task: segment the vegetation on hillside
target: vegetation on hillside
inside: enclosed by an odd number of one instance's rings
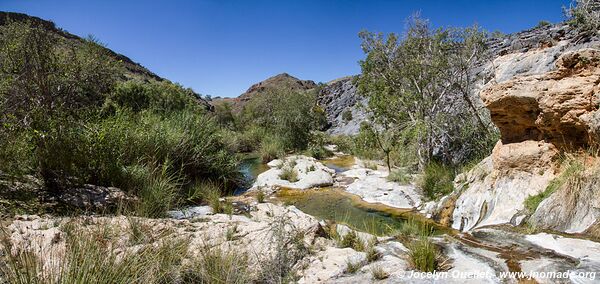
[[[41,179],[46,189],[56,194],[86,184],[117,187],[140,197],[140,202],[145,203],[162,196],[159,201],[166,205],[137,213],[156,217],[177,204],[186,188],[198,182],[207,181],[217,182],[223,191],[234,188],[239,181],[238,160],[234,152],[228,150],[220,128],[213,117],[209,116],[192,91],[166,81],[161,82],[123,81],[124,70],[96,40],[88,39],[80,46],[63,44],[62,38],[31,22],[10,22],[0,28],[0,104],[1,113],[0,144],[8,146],[0,148],[0,172],[15,178],[25,175],[32,175]]]

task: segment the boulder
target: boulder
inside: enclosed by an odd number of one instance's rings
[[[62,191],[58,197],[60,201],[75,207],[86,209],[103,209],[109,207],[116,206],[122,202],[132,202],[135,198],[129,196],[119,189],[120,188],[99,186],[88,184],[86,184],[80,187],[72,188]]]
[[[301,155],[291,156],[283,160],[274,160],[266,164],[271,168],[259,175],[250,190],[263,190],[269,192],[281,187],[296,189],[307,189],[311,188],[329,186],[333,184],[334,180],[333,176],[336,172],[332,169],[327,167],[314,158]],[[285,180],[280,177],[285,169],[291,169],[296,173],[297,177],[296,181]]]
[[[388,173],[387,170],[373,170],[356,166],[355,168],[341,173],[342,176],[355,179],[347,186],[346,191],[353,194],[360,196],[364,201],[372,203],[380,203],[389,206],[399,208],[411,209],[419,207],[422,202],[422,195],[415,185],[411,184],[403,185],[393,182],[387,180]]]

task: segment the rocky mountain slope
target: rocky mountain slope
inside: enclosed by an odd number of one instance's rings
[[[42,27],[49,33],[57,37],[62,45],[75,48],[82,46],[85,40],[58,27],[52,22],[36,17],[21,13],[7,12],[0,11],[0,26],[4,25],[12,21],[21,22],[29,22],[35,25]],[[121,80],[139,80],[148,81],[152,80],[159,81],[163,81],[168,80],[157,75],[140,64],[135,62],[126,56],[105,48],[110,57],[123,66],[125,71],[121,76]],[[210,106],[207,101],[200,97],[200,95],[194,93],[195,97],[199,103],[203,105],[208,109]]]

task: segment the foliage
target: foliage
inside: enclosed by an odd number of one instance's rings
[[[432,272],[437,270],[438,268],[440,256],[438,250],[432,242],[428,239],[424,237],[414,242],[408,247],[409,251],[408,255],[410,264],[416,270],[426,272]]]
[[[340,247],[345,248],[349,247],[352,248],[357,251],[362,251],[366,248],[364,244],[358,235],[354,230],[350,230],[350,231],[341,237],[340,243]]]
[[[265,163],[277,158],[282,158],[285,154],[285,146],[283,141],[273,136],[269,135],[269,136],[265,137],[261,143],[261,148],[259,149],[261,160]]]
[[[475,107],[472,99],[477,79],[471,71],[474,66],[486,58],[487,54],[484,42],[487,35],[476,26],[465,29],[430,29],[429,24],[424,20],[414,16],[409,22],[407,31],[401,40],[395,33],[385,37],[381,34],[361,32],[362,47],[367,56],[361,62],[362,74],[358,79],[359,90],[369,97],[369,110],[375,115],[370,128],[377,146],[384,154],[389,169],[390,153],[394,150],[397,143],[416,144],[420,168],[424,168],[435,156],[447,163],[452,163],[458,151],[448,151],[454,147],[476,149],[480,148],[470,146],[473,137],[485,137],[494,132],[489,119]],[[464,133],[462,125],[475,125],[468,133]],[[467,159],[470,154],[468,150],[461,159]]]
[[[266,129],[267,132],[279,139],[285,150],[292,149],[302,150],[307,147],[311,137],[311,131],[321,128],[324,118],[324,111],[316,105],[316,98],[314,93],[308,92],[299,92],[284,90],[280,90],[257,94],[243,109],[241,115],[241,119],[244,125],[254,125]]]
[[[286,180],[290,182],[294,182],[298,181],[298,175],[294,168],[291,166],[286,166],[284,167],[283,167],[280,174],[279,173],[279,178],[283,180]]]
[[[198,181],[212,181],[224,190],[233,189],[241,180],[237,156],[225,145],[221,130],[215,119],[208,116],[192,91],[166,81],[138,81],[116,82],[124,76],[123,66],[93,38],[73,44],[33,23],[10,22],[0,28],[0,109],[0,143],[9,146],[0,148],[0,171],[16,176],[28,174],[39,175],[50,192],[54,193],[84,184],[118,187],[139,196],[142,203],[137,206],[145,216],[158,216],[185,195],[187,187]],[[167,206],[159,206],[159,199]],[[149,206],[142,210],[140,206]]]
[[[76,230],[62,234],[65,239],[65,252],[63,256],[52,254],[40,258],[32,251],[25,250],[12,246],[7,236],[3,238],[2,254],[3,259],[0,263],[0,275],[9,283],[21,284],[52,283],[161,283],[173,281],[173,273],[178,270],[181,258],[187,250],[187,242],[176,240],[156,245],[149,245],[141,248],[134,253],[119,253],[119,250],[115,250],[116,242],[106,238],[106,231],[102,229],[96,229],[92,231]],[[56,269],[48,269],[49,263],[53,258],[56,262]]]
[[[389,277],[389,273],[388,273],[384,270],[382,266],[378,265],[372,265],[370,268],[371,274],[374,280],[381,280],[385,279]]]
[[[525,207],[530,213],[534,213],[538,207],[540,203],[551,195],[559,189],[565,185],[569,186],[570,190],[576,192],[581,185],[582,185],[581,180],[583,179],[584,169],[584,165],[579,161],[573,159],[566,161],[566,167],[564,171],[556,178],[551,181],[548,185],[545,190],[536,195],[532,195],[527,197],[524,203]]]
[[[236,284],[242,284],[251,282],[250,274],[248,270],[249,264],[248,255],[238,250],[224,250],[217,247],[212,247],[207,246],[200,248],[200,255],[197,257],[188,265],[182,270],[182,283],[204,283],[227,284],[231,283]]]
[[[289,217],[283,216],[275,217],[270,229],[270,239],[266,242],[273,245],[273,253],[266,259],[260,263],[261,267],[260,279],[259,283],[292,283],[297,280],[296,269],[296,263],[311,253],[310,249],[304,241],[305,231],[294,226]]]
[[[414,218],[409,218],[403,222],[401,226],[392,233],[397,237],[420,237],[431,236],[434,232],[434,228],[430,223],[420,222]]]
[[[536,28],[539,28],[548,26],[552,25],[552,23],[548,21],[544,20],[540,20],[536,26]]]
[[[399,168],[390,172],[387,178],[387,180],[401,184],[408,184],[412,181],[412,177],[408,171],[404,168]]]
[[[600,1],[596,0],[574,0],[571,4],[569,8],[565,8],[565,15],[569,18],[569,22],[582,32],[590,34],[598,34],[600,27]]]
[[[353,262],[349,257],[346,261],[346,271],[344,272],[352,274],[357,272],[361,267],[361,263],[359,262]]]
[[[428,198],[432,200],[436,200],[439,198],[452,192],[454,188],[453,182],[455,174],[453,169],[449,167],[439,163],[431,162],[425,168],[418,181],[418,185],[423,191]]]
[[[342,119],[346,122],[351,121],[353,119],[352,112],[350,109],[347,109],[342,112]]]

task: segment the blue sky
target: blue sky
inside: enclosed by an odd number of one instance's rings
[[[363,57],[357,33],[363,29],[386,33],[403,31],[406,17],[418,11],[435,26],[466,26],[477,23],[487,30],[509,33],[533,27],[541,20],[556,22],[563,20],[561,7],[568,4],[570,0],[518,0],[470,1],[465,0],[411,1],[336,1],[332,0],[312,1],[265,1],[259,0],[237,1],[214,0],[194,1],[175,0],[167,1],[114,1],[0,0],[0,10],[25,13],[54,21],[60,27],[80,36],[94,35],[110,48],[131,58],[161,76],[193,89],[197,92],[214,96],[237,96],[246,90],[250,85],[273,75],[285,72],[302,79],[326,82],[339,77],[361,73],[357,62]]]

